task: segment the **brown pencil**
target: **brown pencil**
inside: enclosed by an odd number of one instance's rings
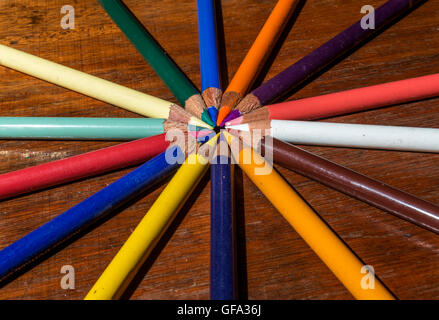
[[[426,201],[349,169],[287,143],[274,139],[271,144],[271,137],[261,139],[260,145],[265,154],[271,153],[275,163],[294,171],[302,175],[317,181],[334,189],[386,211],[402,219],[406,220],[435,233],[439,233],[439,206]]]

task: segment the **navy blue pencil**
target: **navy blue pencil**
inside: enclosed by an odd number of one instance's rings
[[[233,187],[233,168],[228,147],[225,143],[225,149],[228,154],[218,153],[215,160],[211,167],[211,240],[210,273],[210,298],[213,300],[232,300],[237,298],[236,293],[236,272],[235,241]],[[223,136],[221,135],[218,147],[225,142]]]
[[[211,234],[210,279],[210,299],[215,300],[231,300],[236,298],[235,281],[235,252],[233,208],[233,186],[230,156],[218,154],[211,166]],[[220,74],[216,23],[215,0],[197,0],[200,60],[202,93],[212,120],[216,122],[222,94],[220,79]],[[219,144],[226,145],[225,150],[229,148],[221,135]]]
[[[201,84],[202,94],[210,116],[213,122],[216,123],[218,114],[218,108],[221,101],[222,93],[220,83],[218,48],[216,23],[215,0],[197,0],[198,16],[199,45],[201,77]]]
[[[21,268],[39,256],[67,239],[77,232],[119,207],[145,190],[166,177],[184,161],[184,154],[182,150],[179,146],[172,146],[165,151],[85,200],[8,246],[0,251],[0,281]],[[179,161],[166,161],[170,159],[176,159]]]

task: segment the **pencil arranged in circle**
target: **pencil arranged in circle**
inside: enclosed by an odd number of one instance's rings
[[[228,145],[220,135],[219,143],[216,147],[217,151],[210,168],[211,180],[211,219],[210,274],[210,299],[215,300],[232,300],[236,298],[235,269],[235,247],[233,199],[233,189],[232,168],[228,150]],[[204,99],[215,122],[217,118],[217,109],[220,103],[222,94],[220,76],[216,23],[215,0],[197,0],[201,80]],[[224,154],[221,153],[221,145],[223,150],[228,152]]]
[[[199,46],[200,58],[201,84],[202,94],[211,119],[215,127],[217,119],[218,110],[221,100],[222,93],[221,86],[218,44],[215,5],[215,0],[197,0]]]
[[[255,132],[265,135],[269,135],[277,139],[297,144],[327,146],[390,150],[422,152],[439,152],[439,128],[427,128],[395,126],[353,124],[324,122],[306,121],[270,120],[272,121],[260,121],[225,127],[226,129],[247,132]]]
[[[236,268],[237,270],[235,249],[236,245],[234,206],[234,195],[233,178],[234,172],[228,145],[222,134],[220,140],[217,146],[217,153],[214,158],[211,167],[211,212],[210,259],[210,300],[230,300],[237,299]]]
[[[128,201],[139,195],[154,184],[164,180],[168,176],[179,166],[178,162],[170,163],[167,159],[167,153],[176,154],[182,161],[184,158],[184,150],[177,145],[173,145],[167,151],[163,152],[139,167],[78,204],[0,251],[0,281],[5,279],[32,261],[68,239],[73,235],[120,207]]]
[[[165,119],[149,118],[91,118],[69,117],[0,117],[0,139],[20,139],[63,140],[133,140],[158,135],[165,132]]]
[[[217,121],[217,125],[221,125],[230,112],[235,108],[237,104],[247,92],[258,76],[260,71],[263,67],[278,39],[285,28],[289,19],[299,3],[299,0],[279,0],[273,9],[247,54],[242,62],[223,95]]]
[[[373,109],[381,107],[390,106],[438,96],[439,94],[439,73],[430,75],[412,78],[365,87],[338,92],[312,97],[300,99],[269,105],[262,107],[240,117],[227,122],[226,125],[233,125],[250,122],[272,120],[310,120],[319,119]]]
[[[275,163],[321,183],[343,193],[360,200],[433,232],[439,233],[439,206],[431,203],[381,182],[361,174],[304,150],[292,145],[267,136],[261,140],[258,146],[268,154],[272,156]]]
[[[87,300],[107,300],[119,298],[145,261],[148,257],[150,253],[174,219],[181,207],[195,188],[208,168],[209,159],[202,154],[198,153],[188,154],[188,157],[151,207],[116,255],[91,289],[85,298]],[[203,145],[206,149],[215,148],[217,141],[218,135]]]
[[[188,132],[188,135],[193,137],[197,139],[198,142],[202,143],[207,142],[211,138],[216,135],[216,132],[213,130],[204,130],[202,131],[192,131]]]
[[[88,177],[90,177],[139,164],[163,152],[170,146],[170,142],[166,139],[166,133],[101,149],[78,155],[6,173],[0,174],[0,200],[5,199],[59,185]],[[174,123],[165,131],[171,133],[176,129],[186,137],[181,140],[187,140],[187,148],[192,150],[191,140],[187,138],[187,133],[185,132],[184,124]]]
[[[212,129],[212,127],[196,117],[191,115],[178,105],[114,83],[88,74],[12,48],[0,44],[0,65],[13,69],[68,89],[125,109],[148,117],[168,119],[179,122],[189,123],[194,125]]]
[[[185,106],[187,110],[210,125],[215,125],[205,110],[205,105],[198,90],[188,78],[142,24],[123,2],[119,0],[99,0],[99,2],[109,15],[148,63],[171,91],[181,104]]]
[[[281,97],[289,91],[294,89],[306,80],[332,63],[338,58],[348,51],[358,47],[378,31],[391,23],[403,14],[418,5],[424,2],[424,0],[389,0],[374,11],[375,23],[375,29],[363,28],[360,20],[330,40],[272,78],[255,89],[242,100],[237,107],[240,113],[244,114],[268,104],[274,100]]]
[[[236,162],[252,181],[289,223],[356,299],[387,300],[395,298],[377,278],[374,290],[366,290],[361,287],[361,279],[365,276],[362,272],[364,265],[360,260],[326,223],[315,213],[289,185],[271,166],[264,158],[248,146],[237,147],[239,140],[225,131],[226,137],[231,147],[233,156]]]

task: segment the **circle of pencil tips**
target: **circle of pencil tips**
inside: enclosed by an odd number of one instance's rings
[[[142,115],[149,118],[86,118],[0,117],[0,139],[7,139],[128,141],[114,146],[0,175],[0,199],[6,199],[135,165],[139,166],[111,184],[4,248],[0,249],[0,281],[8,281],[18,272],[43,255],[56,249],[90,224],[103,219],[135,197],[171,178],[157,199],[86,295],[85,299],[102,300],[120,298],[193,191],[210,168],[211,194],[210,297],[216,300],[239,299],[236,289],[237,274],[233,169],[237,164],[351,294],[358,299],[396,299],[395,295],[376,277],[375,290],[363,290],[362,283],[364,263],[349,247],[279,174],[272,166],[277,164],[434,233],[439,233],[439,206],[297,147],[290,143],[326,146],[439,153],[439,129],[351,124],[309,121],[439,96],[439,74],[435,74],[275,104],[271,104],[338,59],[375,35],[377,29],[386,28],[396,19],[421,4],[422,0],[389,0],[375,11],[375,29],[363,29],[360,20],[258,87],[252,88],[274,46],[301,2],[297,0],[279,0],[276,4],[227,88],[222,91],[215,4],[213,0],[197,0],[201,85],[201,93],[121,0],[98,0],[103,8],[184,107],[0,44],[0,65],[4,66]]]

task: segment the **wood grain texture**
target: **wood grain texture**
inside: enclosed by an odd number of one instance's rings
[[[0,2],[0,43],[14,47],[170,101],[177,101],[95,1],[78,0],[70,2],[76,8],[76,30],[62,30],[60,26],[60,10],[66,1],[16,0]],[[439,241],[436,235],[286,170],[279,169],[281,173],[309,203],[366,263],[373,266],[380,279],[401,299],[439,299]],[[252,299],[351,299],[353,298],[249,180],[237,170],[237,192],[240,247],[239,273],[241,297]],[[439,72],[439,17],[437,0],[428,2],[296,93],[290,98],[301,98]],[[94,227],[0,289],[0,299],[82,299],[159,194],[162,186],[139,199],[104,222]],[[161,243],[126,296],[135,299],[209,299],[209,262],[210,184],[206,178]],[[439,203],[439,155],[431,154],[311,147],[305,147],[317,154],[435,203]],[[131,113],[4,68],[0,68],[0,116],[76,116],[137,117]],[[0,202],[0,249],[6,246],[128,172],[122,171]],[[194,82],[200,85],[196,7],[196,1],[176,1],[126,0],[125,2]],[[268,79],[362,17],[359,2],[352,0],[307,0],[265,78]],[[275,0],[222,0],[222,7],[228,75],[230,80],[274,5]],[[0,141],[0,173],[74,155],[115,144],[111,142]],[[331,119],[335,122],[439,127],[438,98]],[[73,265],[76,273],[76,289],[64,291],[60,286],[62,265]],[[377,7],[386,1],[371,0],[366,3]]]

